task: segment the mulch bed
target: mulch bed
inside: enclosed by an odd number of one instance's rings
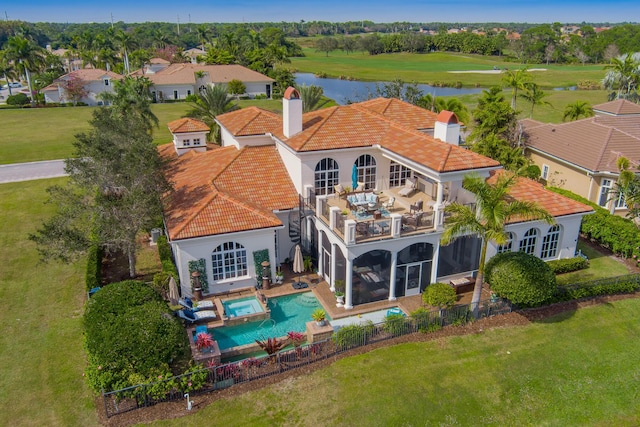
[[[235,396],[292,378],[307,375],[315,371],[326,367],[339,359],[369,352],[375,349],[408,342],[422,342],[442,339],[447,337],[481,333],[486,330],[509,327],[522,326],[566,312],[582,308],[630,298],[640,298],[640,292],[636,293],[605,296],[559,303],[539,308],[522,310],[505,314],[482,319],[476,322],[462,326],[454,327],[446,327],[437,332],[425,334],[421,333],[411,334],[352,350],[316,363],[267,378],[237,385],[230,388],[193,396],[194,405],[191,412],[187,411],[185,401],[167,402],[117,415],[107,419],[104,412],[103,402],[101,397],[96,398],[95,403],[99,420],[102,424],[109,426],[127,426],[139,423],[148,423],[155,420],[178,418],[197,411],[218,400]]]

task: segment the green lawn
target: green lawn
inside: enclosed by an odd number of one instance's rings
[[[92,396],[85,386],[82,375],[85,364],[81,318],[86,297],[83,277],[84,263],[80,262],[69,265],[58,263],[39,265],[35,245],[26,238],[53,210],[55,206],[43,204],[46,199],[45,188],[51,184],[64,182],[60,179],[0,185],[0,295],[3,305],[0,315],[2,330],[0,338],[0,425],[41,426],[88,426],[97,424]]]
[[[158,426],[203,426],[212,424],[228,426],[319,425],[343,426],[482,425],[503,426],[602,426],[606,425],[635,426],[640,422],[640,406],[638,402],[640,369],[635,361],[640,351],[640,299],[631,299],[563,314],[552,319],[522,327],[486,330],[480,334],[449,338],[425,343],[410,343],[381,349],[339,361],[322,370],[232,398],[219,400],[195,414],[179,419],[153,423]]]
[[[589,268],[556,276],[558,285],[566,285],[578,282],[592,280],[628,274],[630,273],[625,264],[600,252],[585,244],[581,239],[578,243],[578,249],[589,258]]]

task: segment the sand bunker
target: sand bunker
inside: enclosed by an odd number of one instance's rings
[[[457,71],[447,71],[450,73],[455,73],[459,74],[468,73],[492,74],[499,74],[504,70],[502,69],[494,69],[490,70],[479,70]],[[542,71],[547,71],[547,69],[543,68],[532,68],[527,70],[527,71],[531,72]]]

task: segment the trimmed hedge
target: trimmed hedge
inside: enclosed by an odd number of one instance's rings
[[[167,237],[163,235],[159,237],[157,241],[157,245],[160,261],[161,261],[162,271],[174,277],[178,285],[180,284],[179,277],[177,269],[173,260],[171,249],[168,243]]]
[[[587,268],[589,267],[589,260],[583,257],[579,256],[578,257],[563,259],[548,261],[547,264],[552,270],[556,274],[560,274],[567,273]]]
[[[92,245],[88,251],[86,272],[85,277],[86,289],[89,291],[94,288],[102,286],[102,265],[103,251],[101,246],[97,245]]]
[[[631,293],[640,290],[640,275],[631,275],[621,276],[612,278],[580,283],[558,287],[551,298],[544,302],[544,304],[549,304],[596,296],[617,294],[624,293]]]
[[[626,258],[640,259],[640,231],[636,225],[629,219],[610,214],[607,210],[567,190],[551,187],[547,189],[595,208],[595,213],[583,216],[581,227],[581,233],[587,237],[596,241],[601,245],[608,248],[616,254]]]

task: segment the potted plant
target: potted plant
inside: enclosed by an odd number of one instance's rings
[[[195,343],[198,350],[202,352],[211,352],[214,342],[211,334],[206,332],[202,332],[197,334]]]
[[[336,307],[341,307],[344,305],[345,295],[345,282],[346,281],[338,279],[340,280],[335,280],[335,290],[334,294],[335,294],[337,301]]]
[[[278,270],[275,274],[276,282],[277,284],[281,284],[283,283],[284,275],[282,271]]]
[[[319,326],[323,326],[325,325],[326,313],[323,309],[319,308],[312,312],[311,317],[316,323]]]

